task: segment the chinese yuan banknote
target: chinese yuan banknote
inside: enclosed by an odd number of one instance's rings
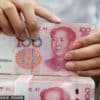
[[[16,76],[2,75],[0,75],[0,96],[2,96],[7,95],[5,96],[10,95],[12,95],[14,92],[14,83],[17,78]]]
[[[24,41],[21,41],[17,39],[10,37],[5,36],[2,34],[0,34],[0,73],[7,73],[26,74],[30,74],[32,73],[36,75],[75,75],[75,72],[67,71],[69,70],[65,69],[65,64],[66,62],[64,58],[65,53],[66,53],[70,50],[70,46],[72,45],[75,40],[83,37],[89,35],[89,33],[93,32],[95,26],[84,23],[80,23],[62,24],[55,24],[47,23],[45,24],[41,24],[39,32],[40,35],[38,39],[37,40],[33,40],[27,37],[28,38]]]
[[[5,76],[5,79],[3,79],[0,78],[0,95],[3,95],[9,92],[8,96],[9,95],[20,96],[24,96],[25,100],[94,100],[95,88],[94,82],[91,78],[85,77],[80,77],[76,76],[72,77],[71,76],[67,77],[61,77],[53,76],[55,77],[47,76],[33,76],[33,77],[30,75],[27,76],[23,75],[24,76],[19,76],[12,82],[12,79],[6,80],[5,84],[2,84],[3,80],[4,82],[6,78]],[[5,92],[4,93],[4,89],[6,88]],[[9,82],[9,87],[8,85]],[[12,83],[12,87],[11,86]],[[7,88],[6,86],[7,84]]]

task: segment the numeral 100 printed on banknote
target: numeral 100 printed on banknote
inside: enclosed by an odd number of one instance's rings
[[[62,24],[55,24],[47,23],[45,24],[41,24],[41,26],[39,32],[40,35],[38,39],[37,40],[33,40],[27,37],[25,41],[21,41],[17,39],[0,34],[0,73],[4,73],[15,74],[13,73],[20,74],[30,74],[32,73],[36,75],[76,75],[75,72],[67,71],[69,70],[65,69],[65,65],[66,61],[64,59],[64,55],[70,50],[70,46],[73,44],[76,39],[82,38],[88,35],[93,32],[95,26],[84,23],[80,23]]]

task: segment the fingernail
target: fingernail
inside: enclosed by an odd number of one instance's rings
[[[68,70],[75,71],[75,63],[73,62],[67,62],[66,65],[66,69]]]
[[[74,49],[76,49],[81,47],[81,44],[79,43],[75,43],[69,48]]]
[[[73,58],[72,54],[68,53],[69,54],[66,54],[64,58],[66,59],[64,60],[69,60],[73,59]]]
[[[31,34],[31,38],[35,40],[38,39],[39,35],[39,33],[38,32],[34,32]]]
[[[61,22],[61,19],[56,16],[54,16],[53,19],[54,20],[58,22]]]
[[[21,40],[25,40],[26,38],[26,34],[24,33],[20,33],[22,34],[19,34],[18,38]]]
[[[86,71],[77,71],[77,74],[80,75],[84,76],[85,75],[86,77],[87,73]]]

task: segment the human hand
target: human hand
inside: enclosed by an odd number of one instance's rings
[[[66,69],[68,70],[75,71],[80,75],[85,76],[99,76],[100,74],[100,29],[99,31],[95,31],[92,35],[92,33],[86,37],[84,37],[80,39],[75,41],[75,42],[71,47],[72,51],[69,51],[67,54],[66,52],[65,59],[67,61],[66,65]]]
[[[39,26],[36,20],[36,15],[37,15],[51,22],[58,23],[60,22],[60,20],[50,12],[46,9],[41,6],[34,0],[0,0],[0,28],[6,33],[4,34],[10,35],[14,35],[20,39],[21,40],[22,40],[26,39],[25,26],[27,27],[28,31],[29,34],[28,34],[31,38],[36,39],[38,38],[38,31],[37,31],[39,27]],[[21,17],[21,14],[23,14],[25,22],[25,24],[23,21]]]

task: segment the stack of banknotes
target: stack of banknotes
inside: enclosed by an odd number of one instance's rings
[[[48,76],[34,76],[30,75],[12,76],[3,75],[1,76],[0,77],[0,96],[10,96],[14,95],[16,96],[20,96],[24,97],[24,100],[94,100],[94,82],[91,78],[77,77],[79,76],[62,77],[54,76],[56,77]],[[23,99],[19,99],[17,100],[21,100]]]
[[[92,79],[87,77],[78,77],[75,71],[74,72],[70,71],[65,68],[65,64],[66,62],[64,58],[65,53],[66,53],[71,50],[70,47],[75,41],[76,40],[84,37],[88,35],[93,33],[95,26],[84,23],[79,23],[63,24],[65,23],[59,24],[45,23],[40,25],[39,34],[40,35],[38,39],[34,40],[32,39],[27,36],[27,37],[25,41],[21,41],[15,38],[16,37],[11,37],[4,35],[1,31],[0,36],[0,74],[11,74],[7,76],[0,76],[0,95],[8,94],[9,95],[21,95],[25,96],[25,100],[94,100],[95,89],[95,85]],[[15,76],[18,75],[20,76]]]

